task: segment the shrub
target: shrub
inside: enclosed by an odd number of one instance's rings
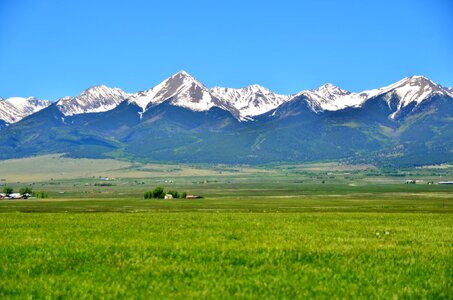
[[[182,192],[181,194],[181,198],[185,199],[187,197],[187,193],[186,192]]]
[[[34,193],[33,192],[33,196],[35,196],[37,198],[48,198],[48,193],[45,191],[42,190]]]
[[[95,183],[94,186],[113,186],[113,184],[112,183],[108,183],[102,182],[100,183]]]

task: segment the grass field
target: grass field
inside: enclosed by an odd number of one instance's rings
[[[452,168],[443,166],[405,170],[382,170],[365,166],[345,166],[332,163],[266,167],[226,166],[143,165],[114,161],[69,160],[59,157],[44,157],[47,166],[41,172],[26,173],[31,159],[0,162],[0,177],[5,179],[4,184],[17,188],[27,186],[48,191],[51,198],[26,200],[0,200],[0,299],[17,298],[115,298],[244,299],[269,298],[273,299],[340,298],[398,298],[453,299],[453,187],[426,183],[435,180],[449,180],[453,178]],[[188,200],[143,200],[143,192],[158,185],[203,195],[204,199]],[[95,186],[100,176],[111,176],[111,186]],[[404,185],[405,179],[417,179],[418,185]],[[79,163],[79,169],[70,166]],[[65,175],[58,176],[57,169]]]

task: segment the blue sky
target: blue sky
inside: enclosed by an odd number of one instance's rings
[[[250,1],[244,0],[214,1],[126,1],[82,0],[72,1],[50,0],[0,0],[0,96],[5,98],[13,96],[33,96],[54,100],[66,95],[76,95],[91,85],[104,84],[133,92],[150,88],[182,68],[209,86],[240,87],[257,83],[280,93],[294,93],[303,89],[316,88],[328,82],[354,92],[387,85],[407,76],[424,75],[443,85],[453,86],[453,0],[418,0],[342,1],[328,0],[306,1]]]

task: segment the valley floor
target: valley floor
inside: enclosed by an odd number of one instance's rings
[[[46,190],[50,197],[46,199],[0,200],[0,298],[174,298],[178,299],[271,298],[412,298],[451,299],[453,295],[452,277],[453,265],[453,186],[436,184],[439,179],[452,180],[452,168],[435,169],[427,168],[407,170],[380,170],[373,168],[347,167],[325,164],[252,168],[248,167],[206,166],[132,165],[98,161],[88,177],[85,168],[75,169],[71,160],[61,165],[61,179],[49,164],[41,174],[20,172],[18,168],[25,161],[1,162],[0,176],[5,184],[17,189],[24,186]],[[144,200],[143,193],[159,185],[171,189],[204,195],[204,199]],[[408,179],[415,180],[416,184],[405,184]],[[49,163],[60,158],[46,158]],[[90,161],[80,161],[88,166]]]

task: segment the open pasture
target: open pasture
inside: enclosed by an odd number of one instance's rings
[[[426,168],[407,170],[387,170],[340,167],[333,171],[317,170],[324,165],[267,166],[254,168],[243,166],[128,165],[124,162],[98,161],[97,169],[84,175],[75,169],[70,173],[72,159],[47,158],[56,162],[63,160],[62,171],[69,165],[65,176],[59,177],[54,166],[48,166],[49,172],[29,174],[14,167],[24,161],[8,162],[0,173],[4,183],[17,189],[23,186],[46,190],[50,194],[48,199],[0,200],[0,298],[174,298],[178,299],[267,298],[410,298],[451,299],[453,295],[453,187],[448,185],[426,184],[434,179],[452,180],[451,168]],[[204,199],[145,200],[142,193],[158,186],[203,195]],[[408,178],[417,180],[417,184],[404,184]],[[91,164],[88,159],[80,164]]]
[[[5,298],[123,298],[259,298],[304,298],[311,297],[332,298],[416,298],[447,299],[452,297],[452,214],[413,213],[293,212],[282,213],[218,212],[161,212],[126,213],[1,213],[0,258],[2,262],[0,266],[0,297]]]

